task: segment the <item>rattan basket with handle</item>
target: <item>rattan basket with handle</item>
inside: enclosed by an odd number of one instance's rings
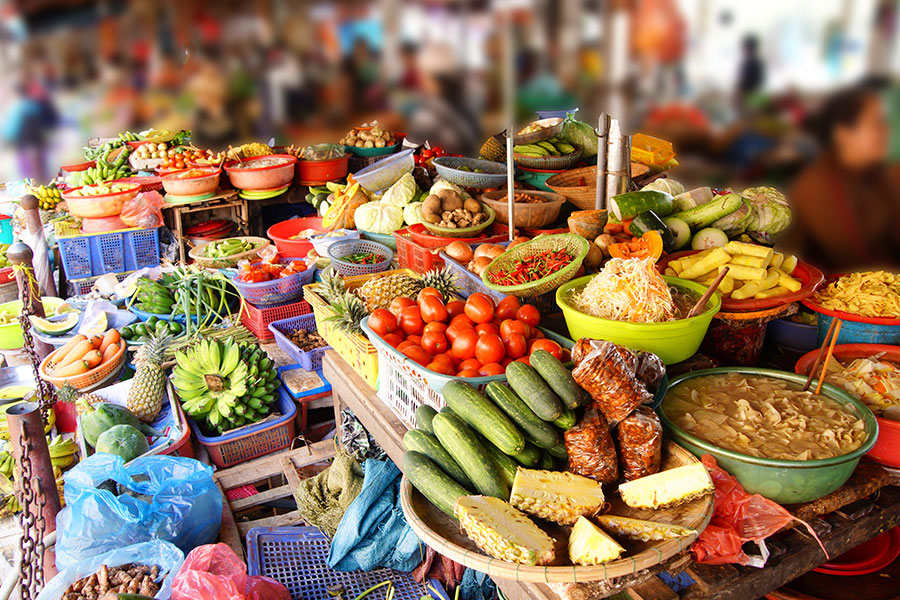
[[[572,279],[589,251],[590,246],[586,239],[574,234],[555,234],[540,236],[530,241],[515,246],[494,259],[482,272],[482,280],[486,287],[501,293],[523,297],[537,296],[555,289]],[[525,258],[540,252],[565,249],[573,259],[568,265],[536,281],[512,286],[503,286],[492,283],[489,278],[490,274],[505,269],[510,269]]]

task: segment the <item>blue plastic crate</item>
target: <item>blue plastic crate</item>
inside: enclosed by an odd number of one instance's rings
[[[267,327],[274,335],[276,344],[302,368],[306,370],[319,370],[322,366],[322,361],[325,351],[330,350],[330,345],[308,351],[302,351],[290,340],[288,336],[299,329],[304,329],[310,332],[317,332],[317,328],[314,314],[307,314],[271,322]]]
[[[58,244],[63,267],[68,280],[136,270],[145,267],[154,267],[160,264],[158,233],[159,228],[154,228],[70,237],[59,237]]]
[[[396,590],[393,597],[397,600],[418,600],[428,593],[425,587],[414,580],[412,573],[395,571],[383,568],[367,572],[359,571],[342,572],[331,569],[326,563],[330,548],[330,540],[316,527],[253,528],[247,534],[248,574],[267,576],[280,582],[289,590],[292,600],[334,600],[327,592],[328,586],[343,586],[341,598],[352,599],[371,587],[389,579]],[[385,593],[381,593],[378,597],[383,598]]]

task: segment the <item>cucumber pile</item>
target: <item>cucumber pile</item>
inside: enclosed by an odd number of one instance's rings
[[[425,404],[416,410],[416,428],[407,432],[403,439],[406,453],[402,468],[412,484],[436,506],[452,517],[457,497],[474,493],[508,500],[518,466],[550,470],[565,469],[567,456],[561,432],[576,425],[575,410],[591,398],[575,381],[570,371],[549,352],[537,350],[530,357],[531,366],[521,362],[510,363],[505,372],[510,387],[491,381],[483,394],[462,380],[451,380],[442,391],[446,407],[439,412]]]
[[[555,137],[528,144],[518,144],[513,147],[515,153],[527,157],[560,156],[571,154],[576,151],[576,147]]]

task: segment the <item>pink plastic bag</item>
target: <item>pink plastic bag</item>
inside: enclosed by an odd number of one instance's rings
[[[733,476],[717,466],[716,460],[711,455],[704,455],[701,460],[708,470],[715,485],[715,505],[713,519],[690,548],[697,562],[707,564],[721,564],[736,563],[744,565],[751,564],[751,559],[741,548],[744,542],[752,541],[758,543],[780,530],[795,520],[804,525],[818,542],[818,537],[807,523],[796,518],[780,505],[757,494],[749,495]],[[767,552],[763,552],[763,564]]]
[[[161,210],[164,204],[164,199],[158,192],[154,191],[140,193],[132,199],[126,202],[123,207],[119,216],[124,223],[130,227],[138,227],[145,228],[160,227],[163,223],[163,216]]]
[[[290,600],[290,594],[285,586],[270,578],[258,576],[247,576],[246,566],[228,546],[222,543],[198,546],[189,553],[173,582],[172,600]]]

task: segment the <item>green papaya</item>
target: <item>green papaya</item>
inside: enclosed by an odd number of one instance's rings
[[[121,424],[114,426],[100,434],[95,446],[96,452],[110,453],[121,457],[126,463],[149,451],[149,445],[145,435],[132,425]]]
[[[96,449],[96,445],[101,434],[117,425],[129,425],[146,434],[158,437],[161,433],[142,423],[131,411],[124,407],[115,404],[103,402],[91,406],[86,403],[81,404],[82,413],[80,417],[84,439],[88,444]]]

